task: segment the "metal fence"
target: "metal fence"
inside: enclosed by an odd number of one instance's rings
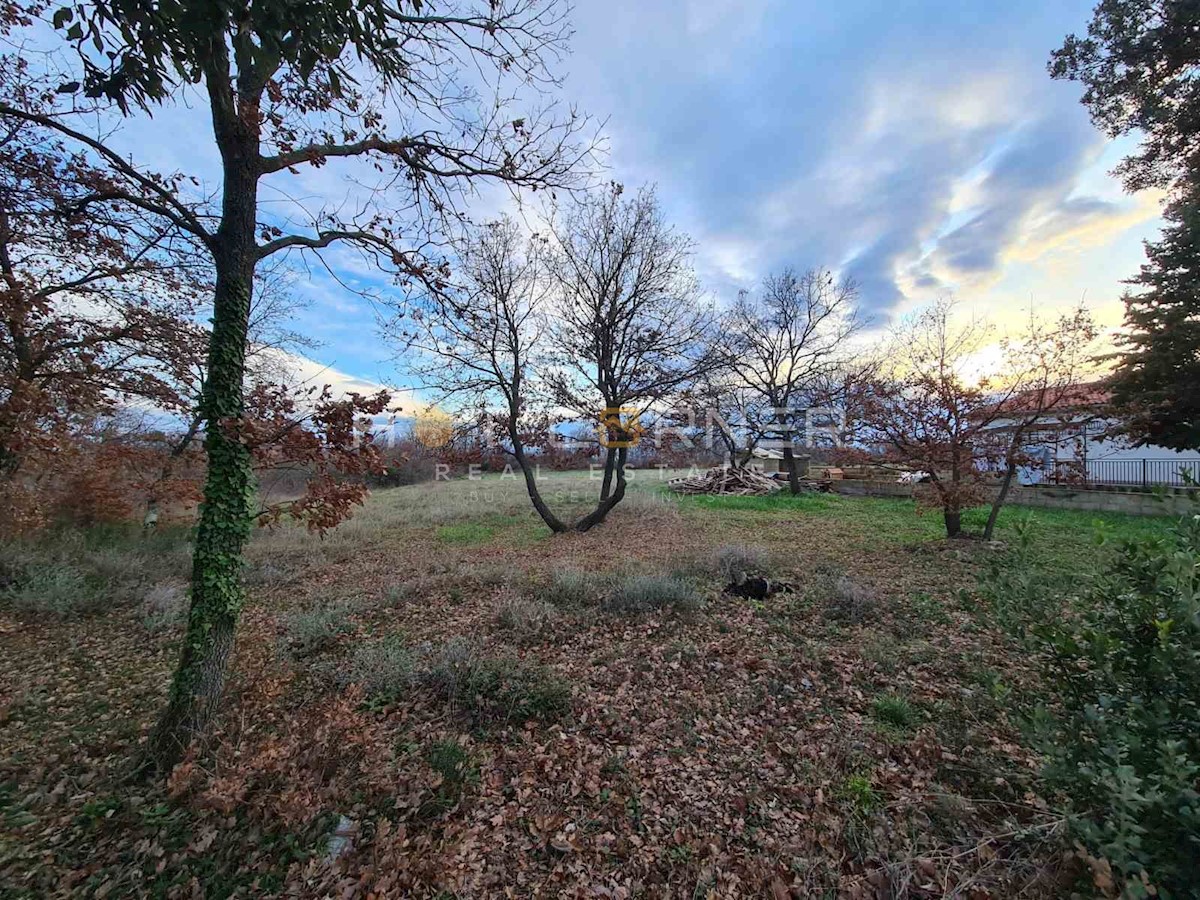
[[[1065,483],[1146,487],[1161,485],[1175,487],[1191,486],[1200,482],[1200,461],[1183,461],[1172,459],[1135,458],[1131,459],[1114,459],[1057,461],[1048,481],[1061,484]]]

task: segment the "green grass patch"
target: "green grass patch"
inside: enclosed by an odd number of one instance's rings
[[[474,522],[465,522],[439,526],[435,533],[436,538],[443,543],[458,545],[477,545],[489,542],[496,534],[496,527]]]
[[[916,725],[919,719],[919,712],[907,698],[894,694],[888,694],[876,697],[872,704],[872,714],[879,723],[887,727],[900,731],[907,731]]]

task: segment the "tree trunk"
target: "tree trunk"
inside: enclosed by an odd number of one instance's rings
[[[1007,465],[1004,477],[999,491],[992,505],[983,534],[983,539],[989,541],[993,539],[994,530],[1001,510],[1006,501],[1016,470],[1015,464],[1010,461]]]
[[[574,526],[574,531],[585,532],[604,521],[609,512],[623,499],[626,489],[625,467],[628,453],[628,448],[622,447],[616,450],[614,468],[616,485],[610,496],[602,499],[593,512],[578,521]]]
[[[787,474],[790,491],[792,495],[797,495],[801,493],[801,487],[798,474],[794,452],[791,446],[785,445],[783,452],[783,461]]]
[[[955,538],[960,536],[962,532],[961,523],[961,511],[956,509],[950,509],[948,508],[943,510],[944,522],[948,538]]]
[[[609,446],[606,451],[604,474],[600,492],[600,502],[606,501],[609,497],[611,492],[616,456],[615,448]]]
[[[516,417],[510,415],[509,436],[513,446],[513,455],[522,471],[524,478],[527,492],[535,509],[546,525],[555,533],[561,533],[568,530],[567,526],[555,516],[541,497],[534,472],[528,463],[516,424]]]
[[[783,443],[783,465],[788,478],[789,490],[792,495],[800,495],[801,489],[797,470],[792,437],[792,429],[786,418],[787,414],[777,403],[776,420],[778,427],[778,431]]]
[[[168,705],[151,738],[150,755],[161,772],[177,764],[191,742],[205,732],[217,708],[234,642],[235,628],[245,598],[240,581],[244,547],[251,529],[252,464],[249,449],[224,431],[224,422],[243,415],[246,343],[256,251],[257,133],[248,115],[235,122],[218,122],[219,109],[213,111],[223,162],[222,220],[212,243],[216,275],[212,329],[201,406],[206,432],[207,475],[194,548],[190,609],[183,651],[171,685]]]

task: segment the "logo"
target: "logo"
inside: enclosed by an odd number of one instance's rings
[[[644,432],[639,420],[639,411],[632,408],[610,407],[604,409],[599,418],[597,432],[600,445],[605,448],[629,448],[638,444]]]

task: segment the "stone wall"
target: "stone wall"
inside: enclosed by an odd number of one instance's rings
[[[1150,492],[1104,488],[1078,488],[1066,486],[1036,485],[1011,488],[1008,503],[1019,506],[1115,512],[1137,515],[1177,515],[1192,511],[1200,511],[1196,492],[1174,491],[1161,501]],[[912,497],[913,486],[889,481],[844,480],[832,482],[832,491],[848,496]]]

